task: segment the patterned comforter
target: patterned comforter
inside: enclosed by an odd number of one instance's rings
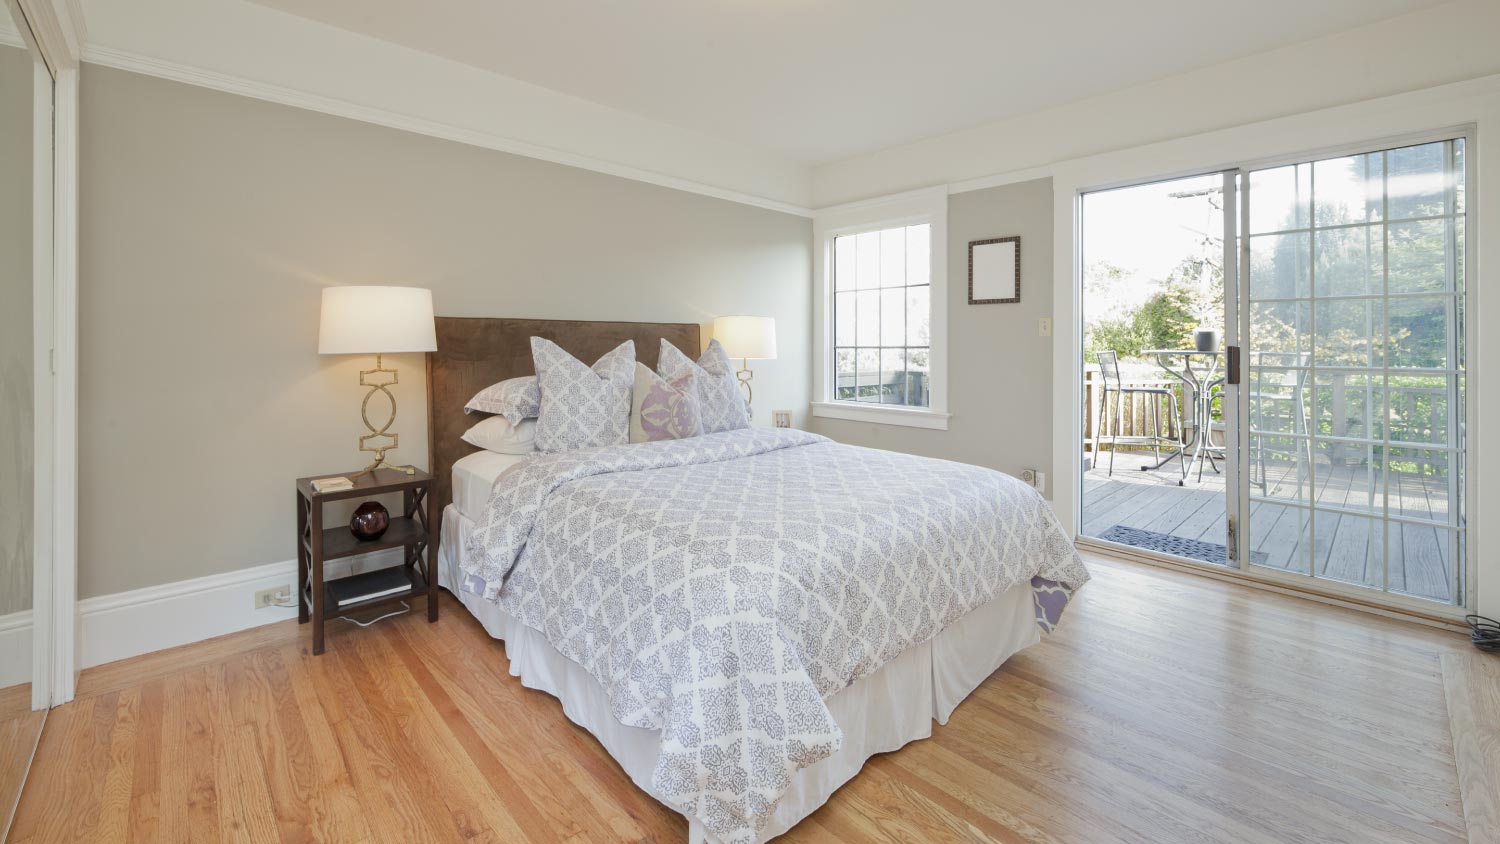
[[[838,751],[843,737],[823,700],[1017,584],[1032,584],[1038,623],[1050,630],[1071,593],[1089,576],[1041,495],[1015,478],[979,467],[844,445],[801,431],[756,428],[679,440],[605,447],[536,457],[502,474],[469,540],[463,588],[495,601],[588,671],[604,687],[615,718],[628,725],[660,730],[662,743],[652,785],[659,796],[727,842],[751,841],[765,824],[796,771]]]

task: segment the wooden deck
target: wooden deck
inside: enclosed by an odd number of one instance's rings
[[[1084,473],[1082,535],[1097,536],[1117,525],[1221,545],[1225,543],[1225,478],[1205,466],[1201,484],[1194,473],[1183,487],[1175,485],[1180,475],[1176,460],[1157,471],[1141,471],[1146,455],[1121,451],[1111,478],[1102,465]],[[1318,503],[1343,512],[1317,511],[1312,553],[1317,576],[1381,589],[1385,563],[1380,524],[1382,478],[1359,467],[1336,467],[1320,462],[1315,471]],[[1389,590],[1445,602],[1452,600],[1451,532],[1440,527],[1390,523]],[[1308,532],[1305,511],[1269,502],[1254,502],[1251,509],[1248,543],[1256,564],[1288,570],[1306,571]],[[1446,479],[1395,471],[1390,480],[1391,514],[1447,522],[1448,494]],[[1266,497],[1291,499],[1298,493],[1294,468],[1269,469]]]

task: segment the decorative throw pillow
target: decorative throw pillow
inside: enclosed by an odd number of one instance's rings
[[[633,341],[627,341],[602,357],[590,368],[547,339],[532,336],[531,344],[541,397],[535,438],[539,451],[549,453],[627,443],[628,439],[635,359]]]
[[[481,390],[465,405],[465,414],[476,411],[502,415],[514,425],[519,425],[521,420],[538,416],[540,405],[540,394],[537,376],[523,376],[502,381]]]
[[[519,424],[513,425],[505,416],[489,416],[469,428],[461,437],[465,442],[487,451],[503,454],[524,455],[536,451],[535,435],[536,419],[523,419]]]
[[[711,340],[705,353],[696,363],[666,340],[662,338],[657,373],[671,382],[686,375],[693,375],[697,389],[703,434],[746,428],[751,424],[748,409],[728,356],[717,340]]]
[[[701,435],[702,430],[694,375],[688,374],[672,381],[663,379],[643,364],[636,363],[630,422],[630,443],[682,439]]]

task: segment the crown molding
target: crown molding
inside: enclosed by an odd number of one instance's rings
[[[12,10],[19,8],[45,62],[55,76],[59,71],[77,68],[86,37],[83,14],[77,0],[12,0]]]
[[[812,208],[723,188],[613,162],[356,103],[212,71],[115,48],[87,44],[81,57],[84,62],[373,124],[600,173],[792,215],[811,218]]]

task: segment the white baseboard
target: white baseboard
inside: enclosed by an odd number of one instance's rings
[[[296,578],[296,560],[287,561],[87,599],[79,602],[81,652],[80,667],[86,668],[289,619],[296,616],[295,606],[254,608],[254,593],[266,589],[292,586]],[[401,559],[401,549],[390,550],[329,562],[324,571],[331,578],[397,564]]]
[[[0,616],[0,689],[32,682],[32,611],[25,610]]]

